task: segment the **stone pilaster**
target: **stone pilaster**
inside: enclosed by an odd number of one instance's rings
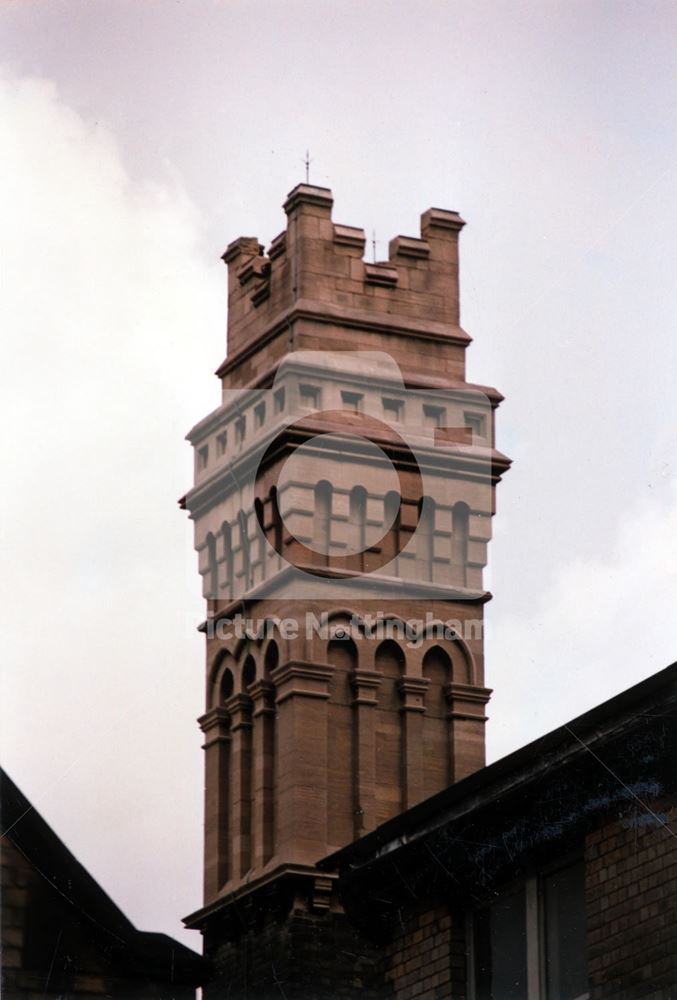
[[[236,694],[227,701],[225,707],[231,717],[231,790],[230,801],[231,823],[231,839],[233,864],[231,878],[240,879],[245,875],[251,866],[252,860],[251,792],[252,758],[251,750],[252,722],[251,718],[252,700],[246,695]]]
[[[255,867],[258,871],[270,860],[274,852],[274,761],[275,725],[274,686],[268,681],[261,680],[254,683],[249,689],[253,705],[252,713],[253,727],[252,743],[253,761],[253,804],[252,815],[253,861]]]
[[[463,683],[454,682],[446,685],[445,696],[448,704],[450,768],[451,780],[456,782],[486,765],[484,728],[487,720],[485,709],[491,695],[491,689]]]
[[[210,710],[198,720],[202,731],[205,735],[205,808],[204,831],[204,900],[212,898],[229,878],[229,815],[230,749],[231,741],[229,716],[225,709],[217,707]]]
[[[326,665],[292,660],[279,666],[270,675],[276,689],[277,726],[276,838],[278,854],[291,863],[313,864],[326,853],[328,813],[327,798],[327,746],[329,685],[333,670]]]
[[[406,675],[399,681],[399,689],[403,703],[400,709],[402,720],[403,770],[404,779],[403,796],[403,808],[409,808],[423,799],[423,716],[425,711],[424,698],[429,683],[427,679]]]
[[[355,782],[355,838],[365,834],[376,826],[376,809],[375,796],[376,774],[376,746],[375,711],[377,704],[377,691],[382,679],[381,675],[374,671],[364,670],[354,670],[351,680],[354,692],[356,765]]]

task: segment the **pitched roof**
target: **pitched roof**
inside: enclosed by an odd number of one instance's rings
[[[600,774],[613,782],[623,781],[619,774],[604,774],[605,762],[596,753],[596,748],[618,744],[631,730],[667,728],[669,737],[664,737],[662,757],[672,757],[667,766],[675,771],[675,744],[677,729],[677,662],[585,713],[394,817],[363,837],[320,861],[318,867],[327,871],[354,872],[368,867],[373,870],[387,857],[458,821],[477,820],[490,811],[505,813],[510,802],[518,801],[522,811],[529,808],[530,794],[547,777],[568,772]],[[643,767],[646,774],[657,773],[654,760]]]
[[[77,920],[86,925],[92,938],[100,943],[113,966],[123,971],[126,976],[157,980],[166,983],[197,985],[207,980],[208,963],[197,953],[165,934],[140,931],[129,920],[98,883],[80,863],[4,770],[0,769],[0,813],[3,838],[7,838],[60,898],[63,905],[72,909]]]

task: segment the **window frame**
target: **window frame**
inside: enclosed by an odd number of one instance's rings
[[[475,437],[484,440],[486,439],[486,433],[487,423],[485,414],[474,411],[464,411],[463,417],[465,429],[469,430],[474,440]]]
[[[404,399],[393,396],[382,396],[381,401],[384,419],[399,423],[403,422],[404,416]]]
[[[527,1000],[548,1000],[547,989],[545,916],[545,904],[543,884],[544,878],[584,860],[582,853],[578,852],[566,856],[518,879],[514,879],[501,886],[499,894],[508,893],[518,885],[524,884],[526,944]],[[465,917],[467,993],[468,1000],[478,1000],[476,984],[475,940],[475,913],[491,906],[492,900],[467,910]],[[590,1000],[590,988],[580,995],[573,1000]]]
[[[431,403],[423,403],[422,410],[423,426],[428,428],[441,429],[446,426],[447,416],[447,407],[441,404]]]
[[[350,412],[359,413],[363,412],[364,406],[364,393],[350,389],[341,389],[340,394],[341,396],[342,408]]]
[[[321,406],[321,387],[309,382],[299,382],[298,387],[298,393],[299,403],[301,407],[305,408],[318,410]]]

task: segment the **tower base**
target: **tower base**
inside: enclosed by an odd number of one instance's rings
[[[360,934],[348,921],[336,897],[332,878],[313,871],[287,870],[260,884],[231,895],[186,919],[187,926],[201,928],[204,938],[204,953],[213,968],[210,980],[203,988],[203,1000],[353,1000],[358,996],[367,1000],[383,1000],[389,993],[384,977],[385,956],[383,950]]]

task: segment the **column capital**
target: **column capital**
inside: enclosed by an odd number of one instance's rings
[[[364,670],[354,670],[351,674],[350,679],[355,695],[353,704],[360,705],[376,706],[377,702],[377,697],[376,693],[382,681],[382,675],[376,671]]]
[[[211,709],[197,719],[200,728],[206,737],[206,741],[205,746],[220,740],[230,741],[230,716],[227,710],[223,706],[219,706]]]
[[[329,683],[333,674],[333,669],[327,665],[298,660],[284,663],[275,668],[271,673],[271,678],[277,690],[277,704],[281,703],[290,697],[297,696],[309,698],[317,698],[327,700],[329,696]]]
[[[456,682],[451,682],[445,686],[444,691],[445,698],[449,706],[448,718],[471,719],[475,721],[486,721],[484,708],[490,699],[492,693],[492,689]]]
[[[251,727],[251,721],[252,699],[247,695],[241,693],[233,695],[226,701],[225,706],[230,715],[231,721],[231,733],[241,728],[247,728]]]
[[[405,675],[398,681],[398,689],[403,700],[403,704],[400,710],[404,712],[412,711],[421,713],[425,712],[424,699],[426,692],[430,682],[426,678]]]
[[[273,683],[264,679],[253,682],[248,689],[249,694],[253,703],[252,716],[255,718],[263,714],[275,714],[275,709],[274,705],[275,687]]]

